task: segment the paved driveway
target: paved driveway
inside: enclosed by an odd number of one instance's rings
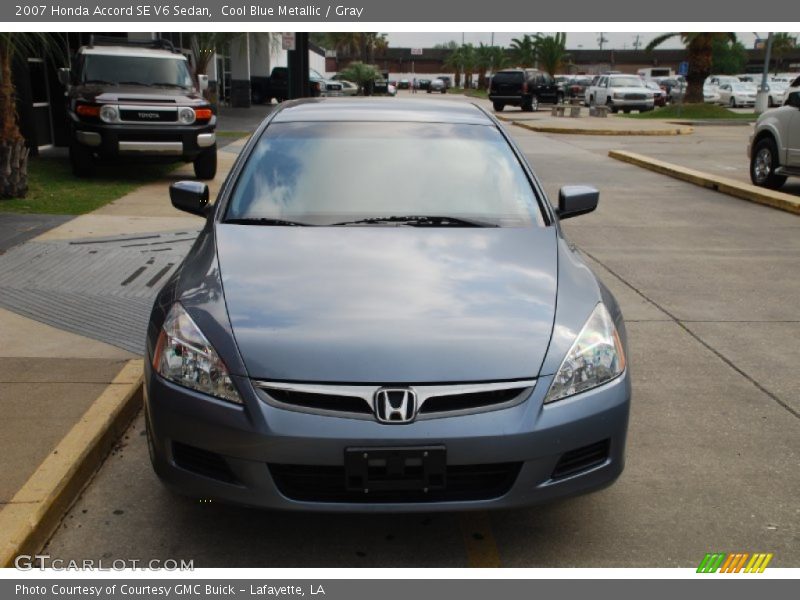
[[[800,380],[795,373],[800,324],[796,303],[800,278],[800,220],[796,216],[738,200],[608,159],[593,142],[537,134],[516,128],[512,131],[554,199],[560,184],[590,182],[601,187],[601,205],[596,213],[565,222],[565,230],[620,300],[628,325],[634,393],[626,471],[615,485],[599,493],[546,506],[496,513],[373,516],[284,514],[221,506],[175,497],[160,486],[149,468],[141,418],[135,423],[51,541],[45,552],[59,558],[194,558],[196,566],[386,567],[405,566],[696,566],[707,551],[775,552],[772,566],[800,566]]]

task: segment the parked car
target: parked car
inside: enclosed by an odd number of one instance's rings
[[[398,85],[397,84],[398,89],[409,89],[410,87],[410,83],[408,79],[403,79],[399,80]]]
[[[593,78],[587,77],[577,77],[572,79],[568,82],[565,91],[568,98],[584,98],[585,92],[591,84]]]
[[[509,508],[569,497],[608,486],[622,473],[631,393],[624,322],[616,300],[563,235],[559,221],[594,211],[599,192],[588,186],[564,186],[554,209],[523,155],[508,139],[494,118],[475,105],[452,101],[393,103],[361,98],[282,103],[254,133],[213,206],[208,204],[208,187],[200,182],[176,182],[169,188],[173,206],[206,219],[196,243],[154,301],[146,340],[144,414],[150,455],[155,472],[171,488],[192,496],[273,509],[337,512],[421,512]],[[365,189],[381,189],[381,194],[355,194],[340,181],[357,181]],[[413,172],[402,186],[386,186],[387,176]]]
[[[440,78],[436,78],[431,81],[427,89],[427,93],[438,92],[443,94],[447,94],[447,87],[444,81]]]
[[[341,79],[336,80],[341,84],[342,88],[342,96],[354,96],[358,94],[358,85],[353,82],[347,80]]]
[[[614,114],[621,109],[626,113],[636,110],[643,113],[654,109],[654,96],[646,87],[642,79],[635,75],[613,74],[601,76],[595,84],[589,88],[589,105],[607,105]]]
[[[748,147],[748,157],[750,161],[750,176],[753,184],[773,189],[780,189],[789,176],[800,177],[800,89],[789,90],[783,106],[768,110],[761,114],[756,122]]]
[[[501,111],[508,105],[521,107],[523,111],[534,111],[538,110],[539,103],[552,103],[563,102],[564,92],[549,74],[532,69],[506,69],[496,72],[492,78],[489,90],[489,98],[493,105],[495,111]]]
[[[774,79],[769,81],[768,86],[768,107],[771,108],[776,106],[780,106],[783,104],[790,82],[780,79]]]
[[[753,106],[755,105],[757,90],[756,86],[751,83],[741,82],[739,83],[723,83],[718,87],[719,103],[730,106],[731,108]]]
[[[312,68],[309,68],[309,81],[313,91],[312,96],[320,97],[335,97],[343,95],[343,87],[340,82],[332,79],[328,79]]]
[[[665,89],[657,82],[652,80],[648,80],[644,82],[646,87],[653,92],[654,105],[658,107],[662,107],[666,105],[667,101],[667,93]]]
[[[392,97],[397,95],[397,87],[391,83],[389,83],[387,87],[387,95],[392,96]]]
[[[60,82],[66,86],[69,156],[73,174],[85,178],[95,172],[98,160],[122,159],[129,161],[140,159],[150,162],[193,162],[195,175],[198,179],[214,179],[217,169],[216,116],[210,104],[195,87],[187,59],[166,40],[151,40],[138,42],[92,36],[89,45],[78,49],[72,62],[74,69],[62,68],[59,72]],[[207,85],[207,78],[201,78],[201,86]]]
[[[452,86],[452,80],[450,76],[446,76],[442,75],[438,77],[445,85],[447,89],[451,88]]]
[[[427,90],[432,80],[428,79],[418,79],[417,82],[417,89],[420,90]]]
[[[718,86],[712,86],[704,83],[703,88],[703,93],[704,103],[717,104],[719,103],[720,99],[719,89]]]

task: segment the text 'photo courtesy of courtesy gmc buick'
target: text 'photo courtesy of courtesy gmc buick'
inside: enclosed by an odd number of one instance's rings
[[[166,40],[134,41],[92,36],[90,45],[81,47],[74,56],[71,69],[60,69],[59,78],[67,88],[68,104],[67,115],[70,140],[69,152],[73,173],[80,177],[91,176],[101,160],[141,160],[151,162],[193,162],[195,175],[200,179],[213,179],[217,171],[216,117],[210,103],[201,95],[209,80],[202,74],[196,88],[188,60]]]

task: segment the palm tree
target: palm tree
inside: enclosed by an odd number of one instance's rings
[[[511,42],[511,56],[516,65],[522,67],[533,67],[536,63],[536,52],[534,44],[534,37],[528,34],[524,34],[522,38],[513,38]]]
[[[456,48],[451,50],[451,51],[445,59],[443,64],[445,68],[453,70],[455,76],[454,81],[454,87],[461,87],[461,77],[463,70],[463,53],[461,48]]]
[[[475,51],[475,66],[478,73],[478,89],[482,90],[486,89],[486,73],[493,66],[494,50],[494,46],[485,45],[481,42]]]
[[[678,36],[687,49],[689,68],[687,79],[687,88],[685,98],[686,103],[703,103],[703,84],[706,78],[710,75],[713,57],[713,46],[714,40],[723,39],[736,42],[736,33],[716,32],[711,33],[689,32],[678,33],[674,32],[660,35],[655,38],[647,45],[646,50],[650,51],[672,38]]]
[[[783,59],[785,54],[796,48],[797,42],[797,38],[785,32],[778,32],[773,34],[772,49],[772,55],[775,60],[775,73],[776,75],[783,64]]]
[[[381,75],[375,66],[356,61],[351,63],[344,69],[340,71],[339,75],[344,79],[356,83],[359,87],[358,94],[365,94],[371,89],[371,85],[373,81]]]
[[[536,53],[537,60],[549,75],[554,76],[558,73],[569,56],[565,49],[566,39],[566,32],[557,33],[553,36],[543,36],[539,34],[536,35],[533,42]]]
[[[472,43],[467,44],[463,44],[461,48],[462,64],[464,72],[465,81],[464,82],[464,88],[469,90],[472,86],[472,81],[473,73],[477,67],[477,61],[476,50]]]
[[[0,32],[0,198],[21,198],[26,195],[28,188],[28,174],[27,170],[29,153],[25,140],[19,128],[18,116],[16,106],[16,89],[13,79],[12,66],[17,56],[40,56],[47,55],[55,58],[61,53],[62,49],[50,34],[40,33]]]

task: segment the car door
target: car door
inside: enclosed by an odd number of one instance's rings
[[[557,91],[558,85],[555,80],[548,74],[539,74],[539,85],[541,90],[540,97],[544,102],[555,103],[557,99]]]
[[[606,104],[609,90],[608,86],[609,82],[609,77],[602,77],[598,85],[598,89],[595,97],[595,101],[597,105],[602,105]]]
[[[788,123],[787,134],[787,166],[796,168],[800,168],[800,91],[793,91],[787,99],[786,106],[793,106],[793,113]],[[785,108],[780,110],[787,110]]]
[[[718,87],[718,91],[720,98],[719,100],[720,104],[729,104],[731,96],[732,90],[730,84],[723,84]]]

